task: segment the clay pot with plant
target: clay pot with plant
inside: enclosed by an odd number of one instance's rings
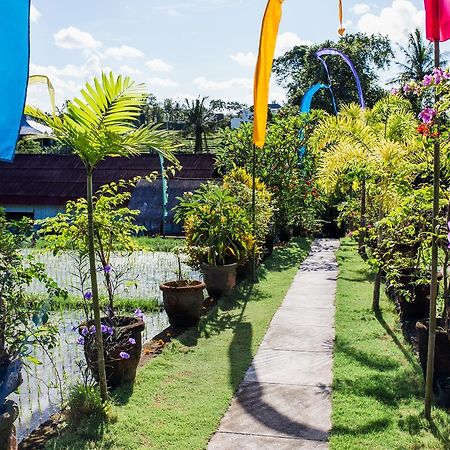
[[[213,298],[218,298],[228,295],[236,284],[236,269],[238,265],[243,264],[248,260],[255,245],[255,240],[252,231],[252,226],[245,211],[240,205],[236,197],[225,187],[208,181],[193,193],[185,193],[183,197],[179,198],[179,203],[175,209],[175,219],[177,223],[184,222],[184,229],[186,236],[186,249],[190,265],[202,271],[208,294]]]
[[[203,291],[205,287],[205,283],[201,281],[191,280],[183,274],[182,267],[182,260],[183,248],[177,247],[172,250],[177,259],[177,263],[176,280],[172,281],[166,281],[159,286],[163,294],[163,300],[164,308],[168,316],[170,324],[174,327],[188,327],[197,325],[201,317],[204,300]]]

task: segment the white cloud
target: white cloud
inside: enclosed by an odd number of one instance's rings
[[[130,75],[138,75],[142,74],[142,71],[136,68],[131,67],[127,65],[124,65],[120,67],[120,72],[123,73]]]
[[[84,66],[67,65],[62,68],[58,68],[52,65],[46,66],[30,63],[30,73],[35,74],[40,74],[48,76],[52,80],[53,77],[63,77],[84,78],[89,75],[90,71]]]
[[[70,26],[70,27],[60,30],[54,34],[54,40],[56,45],[63,48],[70,49],[93,49],[98,48],[102,46],[101,42],[96,40],[90,33],[82,31],[74,27]]]
[[[383,8],[378,16],[370,13],[364,14],[359,20],[357,26],[358,30],[370,34],[380,33],[388,36],[394,41],[402,44],[406,43],[408,34],[412,32],[415,28],[423,29],[425,21],[425,14],[424,10],[419,10],[410,0],[393,0],[392,5],[387,7]]]
[[[30,12],[30,18],[31,22],[37,22],[39,18],[40,18],[42,14],[41,13],[36,7],[33,3],[31,3]]]
[[[239,64],[239,65],[247,67],[254,67],[256,64],[257,57],[253,52],[249,52],[245,53],[243,52],[239,52],[237,53],[229,55],[231,59]]]
[[[136,48],[125,45],[118,47],[112,47],[108,48],[105,52],[105,56],[114,58],[120,60],[126,58],[141,58],[145,56],[143,52]]]
[[[170,64],[160,59],[156,58],[151,60],[147,61],[145,65],[152,71],[159,72],[170,72],[173,70],[173,66]]]
[[[353,12],[353,13],[357,15],[361,15],[369,13],[371,11],[371,7],[367,4],[363,3],[357,3],[349,10]]]
[[[179,85],[180,84],[175,81],[170,79],[157,77],[152,77],[148,79],[149,87],[156,86],[169,88],[167,87],[175,87]]]
[[[229,80],[219,81],[215,81],[209,80],[202,76],[194,79],[194,84],[200,88],[206,90],[222,90],[234,88],[243,88],[247,89],[253,87],[253,80],[246,78],[234,78]]]
[[[277,42],[275,52],[275,57],[281,56],[292,49],[296,46],[305,45],[312,45],[311,41],[306,40],[302,40],[299,36],[292,32],[285,32],[278,35]]]

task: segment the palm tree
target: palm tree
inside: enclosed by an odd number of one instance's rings
[[[336,192],[355,181],[359,182],[361,194],[361,229],[366,227],[366,208],[368,191],[371,197],[371,201],[378,211],[378,219],[382,218],[385,213],[399,204],[402,196],[397,187],[400,179],[412,176],[405,167],[409,156],[417,149],[416,122],[408,101],[399,97],[389,96],[377,102],[371,110],[363,110],[357,105],[346,106],[337,117],[329,116],[323,119],[312,135],[311,141],[318,150],[324,153],[319,164],[318,173],[318,181],[328,193]],[[374,289],[374,310],[379,308],[379,290],[382,272],[378,273]],[[364,240],[364,233],[360,232],[359,249],[363,252]]]
[[[420,30],[416,28],[413,32],[408,35],[408,42],[406,47],[399,46],[400,50],[403,55],[405,61],[404,63],[398,62],[396,64],[400,70],[398,76],[390,81],[390,84],[403,84],[409,81],[415,81],[419,82],[423,80],[424,76],[431,73],[434,68],[434,51],[433,44],[425,40]],[[442,66],[446,65],[447,60],[442,58],[442,53],[440,64]]]
[[[93,173],[98,163],[107,157],[116,156],[124,156],[128,157],[153,150],[158,152],[171,161],[176,162],[172,152],[174,148],[169,135],[164,131],[159,130],[157,125],[150,125],[137,128],[138,119],[146,102],[147,96],[144,90],[144,85],[137,85],[129,77],[115,76],[111,73],[107,75],[103,73],[100,79],[94,78],[93,83],[87,83],[81,93],[81,99],[77,98],[67,104],[67,113],[60,116],[50,116],[36,108],[27,106],[26,113],[40,120],[53,129],[54,138],[73,149],[73,153],[79,156],[86,168],[87,180],[89,261],[94,315],[96,331],[96,341],[100,388],[103,401],[108,397],[101,325],[95,254],[93,211]]]
[[[208,97],[203,97],[200,101],[200,98],[190,101],[186,98],[185,111],[185,118],[187,126],[187,132],[193,132],[195,139],[195,146],[194,150],[196,154],[203,151],[203,143],[202,139],[204,138],[205,149],[208,150],[206,135],[212,130],[213,115],[212,111],[205,106],[205,102]]]

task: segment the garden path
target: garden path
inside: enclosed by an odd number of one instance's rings
[[[338,270],[335,255],[340,241],[328,239],[318,239],[313,243],[310,254],[301,266],[281,306],[274,316],[263,341],[234,398],[217,431],[209,443],[208,450],[315,449],[328,449],[328,438],[331,427],[331,394],[335,311],[334,302]]]

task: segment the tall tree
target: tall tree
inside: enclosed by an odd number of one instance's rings
[[[195,153],[199,153],[203,151],[203,143],[202,139],[204,138],[205,147],[208,151],[207,145],[206,134],[211,131],[214,116],[213,112],[204,104],[208,97],[203,97],[201,100],[200,98],[190,101],[186,99],[185,119],[187,128],[186,129],[187,133],[192,132],[195,138]]]
[[[311,86],[320,82],[328,84],[328,78],[321,63],[315,55],[316,50],[333,47],[340,50],[349,56],[353,63],[359,76],[367,105],[372,106],[386,93],[378,84],[379,77],[376,70],[388,68],[393,57],[393,53],[389,39],[380,35],[373,35],[369,36],[363,33],[347,34],[337,42],[329,41],[310,46],[300,45],[275,60],[273,70],[279,83],[287,89],[288,101],[291,105],[300,105],[302,97]],[[340,58],[328,56],[327,61],[332,79],[334,93],[339,104],[346,104],[358,101],[358,96],[353,76],[347,64]],[[313,107],[332,112],[332,104],[329,92],[321,90],[314,96]]]
[[[424,76],[431,73],[434,67],[434,56],[433,43],[425,41],[420,30],[416,28],[413,33],[408,34],[408,42],[406,47],[399,46],[405,62],[396,62],[396,64],[400,70],[397,77],[390,81],[392,84],[397,83],[404,83],[413,80],[418,82],[423,80]]]

